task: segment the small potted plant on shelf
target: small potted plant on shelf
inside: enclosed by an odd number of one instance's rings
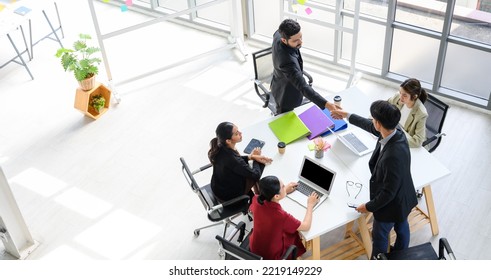
[[[73,45],[73,49],[61,48],[57,50],[56,57],[61,58],[61,63],[65,71],[73,71],[76,79],[79,83],[81,88],[86,91],[92,89],[95,85],[95,77],[98,73],[98,67],[101,62],[100,58],[93,55],[101,50],[97,47],[92,47],[87,45],[87,40],[91,40],[91,36],[87,34],[79,34],[79,40],[75,41]]]
[[[97,113],[100,113],[103,108],[104,108],[105,104],[105,98],[101,95],[95,95],[90,98],[90,103],[89,105],[93,107]]]
[[[314,145],[315,153],[315,157],[317,158],[321,158],[324,156],[324,152],[328,150],[331,146],[330,144],[321,137],[317,137],[313,140],[315,147]]]

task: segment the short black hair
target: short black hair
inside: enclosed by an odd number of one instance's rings
[[[290,19],[285,19],[280,25],[278,29],[279,34],[280,32],[281,37],[285,39],[285,40],[289,40],[291,36],[292,36],[300,32],[301,28],[299,23],[294,20]]]
[[[401,116],[400,110],[395,106],[391,104],[387,101],[380,100],[372,103],[370,107],[370,112],[372,117],[376,120],[380,122],[382,126],[386,129],[391,130],[395,129],[398,124],[400,120]]]

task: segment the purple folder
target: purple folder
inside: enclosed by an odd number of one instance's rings
[[[311,134],[307,136],[309,140],[311,140],[316,137],[329,130],[327,128],[334,128],[334,122],[329,118],[324,113],[320,108],[314,105],[302,113],[298,115],[298,116],[311,132]]]

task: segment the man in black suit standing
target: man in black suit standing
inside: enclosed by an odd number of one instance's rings
[[[313,89],[305,80],[303,76],[303,62],[300,51],[302,44],[302,35],[300,25],[295,21],[291,19],[285,19],[280,25],[278,29],[273,35],[272,56],[274,68],[273,77],[271,83],[271,91],[277,106],[277,114],[293,110],[296,107],[300,106],[304,96],[310,100],[322,109],[325,108],[332,110],[341,108],[329,102]]]
[[[370,185],[370,201],[357,207],[356,211],[362,213],[373,212],[374,218],[372,233],[372,258],[381,253],[387,253],[389,245],[389,234],[393,227],[397,235],[394,250],[400,250],[408,248],[410,239],[410,231],[407,218],[413,207],[418,205],[410,169],[411,159],[408,143],[404,133],[398,126],[401,114],[397,107],[385,101],[374,101],[369,109],[373,120],[339,110],[332,111],[333,118],[348,118],[349,122],[379,137],[374,151],[369,161],[369,168],[371,172]]]

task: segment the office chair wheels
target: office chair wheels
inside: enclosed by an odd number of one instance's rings
[[[248,209],[247,212],[242,213],[248,218],[249,222],[252,222],[253,220],[253,216],[252,212]]]
[[[249,221],[252,222],[253,220],[253,218],[252,213],[248,213],[248,215],[247,216]]]
[[[194,230],[194,236],[197,237],[199,236],[200,232],[200,230]]]
[[[225,251],[221,248],[218,249],[218,254],[220,258],[220,259],[224,260],[225,258]]]

